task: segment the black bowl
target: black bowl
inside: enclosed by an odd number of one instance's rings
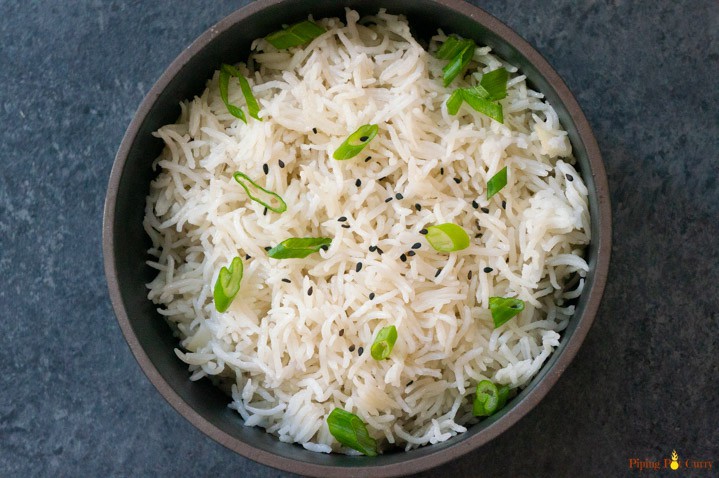
[[[292,472],[317,476],[392,476],[413,473],[441,464],[479,447],[508,429],[540,401],[573,359],[595,317],[607,276],[611,242],[611,223],[607,181],[600,153],[586,118],[565,84],[539,53],[509,28],[482,10],[458,0],[265,0],[256,2],[228,16],[203,34],[171,64],[144,99],[129,127],[118,151],[110,177],[104,213],[103,236],[104,262],[111,299],[121,328],[132,351],[146,375],[170,404],[194,425],[219,443],[258,462]],[[178,341],[148,298],[145,284],[154,278],[154,272],[145,263],[150,242],[142,227],[146,197],[154,175],[151,165],[163,147],[163,142],[150,134],[180,116],[179,102],[202,92],[206,81],[221,64],[245,60],[252,40],[266,35],[281,26],[305,19],[310,12],[317,18],[343,15],[345,5],[357,9],[362,15],[374,14],[381,8],[408,16],[415,37],[428,39],[439,28],[491,46],[494,52],[521,69],[534,89],[542,92],[555,109],[570,138],[579,169],[589,189],[592,241],[588,249],[589,272],[584,292],[577,302],[576,313],[563,335],[560,345],[529,385],[502,411],[446,442],[406,452],[396,451],[371,458],[309,452],[299,446],[281,442],[260,428],[244,427],[240,415],[227,407],[228,397],[208,381],[190,382],[186,365],[172,353]]]

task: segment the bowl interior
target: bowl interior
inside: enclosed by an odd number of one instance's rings
[[[310,0],[304,1],[270,0],[256,2],[224,19],[205,33],[170,66],[144,100],[128,130],[118,153],[109,183],[104,222],[104,248],[106,272],[114,308],[124,334],[143,370],[166,399],[191,422],[220,443],[248,457],[266,464],[291,471],[318,476],[359,476],[370,472],[375,476],[387,476],[414,472],[440,464],[485,443],[512,425],[541,399],[572,359],[592,322],[603,290],[609,256],[610,225],[606,178],[597,146],[584,116],[563,82],[535,50],[500,22],[477,8],[456,0],[441,1],[427,0],[368,0],[362,1]],[[150,166],[164,145],[150,133],[180,116],[179,102],[203,92],[206,81],[221,64],[246,60],[251,41],[286,24],[305,19],[309,13],[316,17],[343,16],[345,6],[353,7],[363,15],[374,14],[381,8],[407,16],[416,37],[427,40],[439,28],[491,46],[496,53],[521,69],[532,87],[542,92],[556,110],[571,140],[578,166],[589,189],[592,242],[588,250],[590,270],[584,293],[577,302],[577,313],[564,332],[561,344],[530,384],[501,412],[447,442],[407,452],[391,452],[374,458],[319,454],[307,451],[300,446],[282,443],[261,429],[244,427],[239,415],[227,407],[228,397],[208,381],[190,382],[187,368],[173,353],[178,341],[148,298],[145,284],[154,279],[154,272],[145,263],[150,242],[142,226],[149,184],[156,174]]]

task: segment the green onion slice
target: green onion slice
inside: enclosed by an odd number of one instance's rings
[[[458,88],[452,93],[446,103],[447,107],[448,113],[452,115],[456,115],[464,99],[463,96],[463,88]]]
[[[392,325],[383,328],[379,331],[371,347],[371,356],[376,360],[383,360],[388,358],[398,337],[396,327]]]
[[[502,105],[481,97],[474,93],[474,90],[462,89],[462,98],[467,104],[475,110],[491,118],[500,123],[503,123],[503,110]]]
[[[299,23],[292,25],[285,29],[274,32],[264,38],[277,49],[284,49],[305,44],[327,31],[324,28],[310,21],[306,20]]]
[[[498,172],[488,181],[487,186],[487,199],[491,198],[507,185],[507,168],[506,165],[503,169]]]
[[[331,238],[322,237],[316,238],[312,237],[298,238],[293,237],[285,240],[268,251],[268,256],[275,259],[304,258],[311,254],[319,251],[320,249],[328,247],[333,242]]]
[[[470,240],[468,235],[462,227],[452,223],[442,224],[428,227],[426,236],[427,240],[434,249],[441,252],[450,252],[462,250],[466,248],[470,245]]]
[[[473,57],[476,48],[475,44],[472,40],[468,40],[463,49],[455,56],[448,63],[443,69],[443,83],[446,88],[452,81],[466,69]]]
[[[286,203],[279,195],[260,186],[245,174],[241,172],[235,172],[233,176],[236,181],[243,187],[250,199],[262,205],[273,212],[281,213],[286,211],[287,207]],[[272,201],[274,205],[268,203],[257,197],[252,195],[248,186],[245,182],[251,183],[250,185],[268,196],[268,201]]]
[[[335,160],[347,160],[359,154],[365,147],[376,135],[378,131],[378,126],[374,124],[367,124],[360,127],[345,140],[332,155]]]
[[[258,115],[259,111],[259,106],[257,101],[253,94],[249,83],[239,70],[231,65],[223,64],[221,66],[219,79],[220,93],[222,100],[231,114],[246,123],[246,118],[243,111],[239,107],[229,103],[228,92],[229,81],[230,77],[236,77],[238,80],[249,111],[250,116],[261,121]]]
[[[510,389],[508,385],[503,385],[498,388],[498,401],[497,410],[501,410],[505,405],[509,397]]]
[[[494,101],[504,99],[507,95],[507,82],[509,78],[509,74],[503,66],[484,74],[481,79],[479,86],[487,93],[486,99]]]
[[[499,392],[497,386],[492,382],[488,380],[482,380],[477,385],[476,390],[476,394],[473,405],[473,414],[476,416],[489,416],[498,410],[499,398]]]
[[[240,283],[243,276],[243,264],[240,257],[235,257],[232,261],[230,267],[222,267],[215,284],[213,294],[215,306],[218,312],[225,312],[229,307],[240,289]]]
[[[446,60],[452,59],[458,55],[469,45],[473,44],[472,40],[464,39],[456,35],[450,35],[441,46],[436,53],[436,58]]]
[[[377,456],[377,443],[369,434],[363,421],[356,415],[336,407],[327,417],[327,424],[330,432],[336,440],[343,445],[358,451],[368,456]]]
[[[489,297],[489,305],[495,328],[499,327],[520,313],[524,309],[525,305],[524,301],[515,298]]]

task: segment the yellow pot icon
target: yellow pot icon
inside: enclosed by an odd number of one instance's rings
[[[675,450],[674,449],[671,456],[671,460],[670,467],[673,470],[677,470],[680,466],[678,462],[679,457]]]

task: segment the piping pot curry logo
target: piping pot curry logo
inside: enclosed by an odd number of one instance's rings
[[[692,458],[681,459],[676,450],[673,450],[670,456],[661,460],[644,459],[634,458],[629,458],[628,463],[629,470],[644,471],[658,471],[664,469],[670,469],[676,471],[682,468],[697,470],[713,470],[713,460],[703,460]]]

